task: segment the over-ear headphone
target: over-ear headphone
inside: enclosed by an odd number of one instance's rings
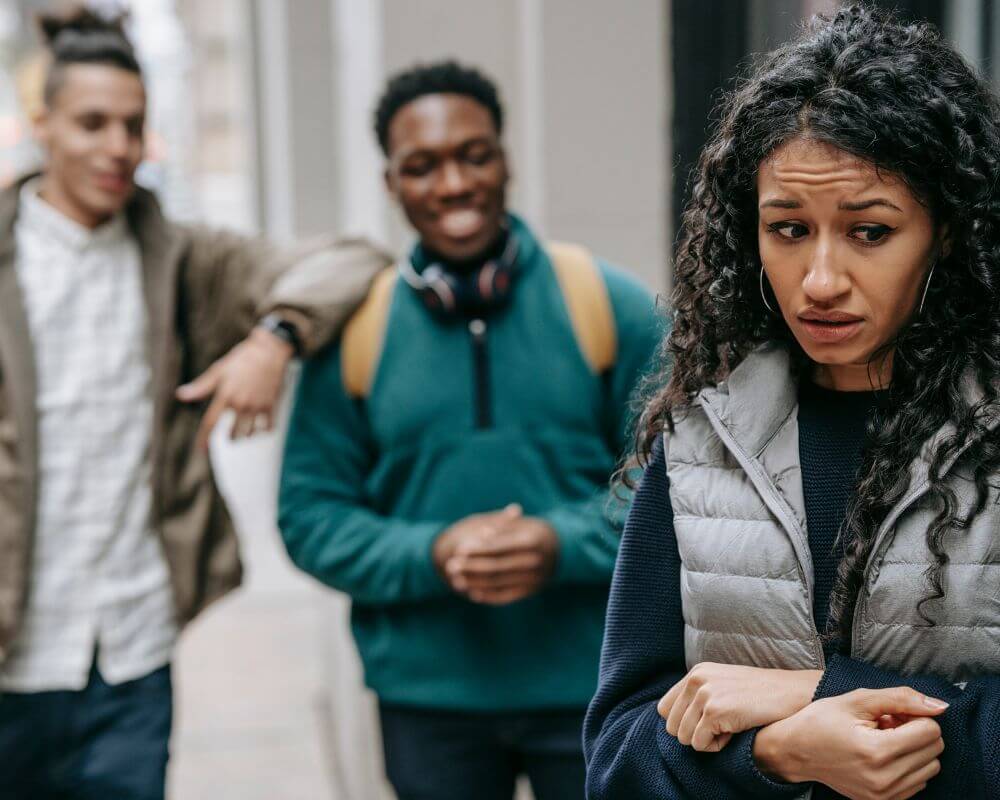
[[[411,260],[407,259],[400,262],[398,269],[405,282],[418,293],[429,310],[444,317],[465,316],[487,312],[503,305],[509,298],[514,280],[518,249],[517,235],[511,230],[501,254],[467,275],[457,274],[447,271],[441,263],[432,263],[418,273]]]

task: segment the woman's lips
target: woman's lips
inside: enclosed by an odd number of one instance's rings
[[[442,214],[439,218],[439,224],[443,233],[450,238],[457,239],[469,238],[479,232],[485,224],[485,215],[477,209],[457,209]]]
[[[799,322],[808,336],[818,343],[826,344],[843,342],[857,333],[861,327],[864,320],[858,319],[836,321],[800,318]]]

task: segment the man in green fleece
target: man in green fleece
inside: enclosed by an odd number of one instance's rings
[[[660,338],[651,297],[636,282],[571,245],[545,245],[504,205],[509,173],[500,139],[503,115],[495,86],[478,72],[447,61],[411,69],[390,80],[376,112],[376,133],[387,159],[385,182],[420,238],[410,257],[378,278],[338,345],[305,366],[289,431],[280,492],[280,528],[290,555],[300,568],[353,598],[352,625],[369,685],[379,697],[387,772],[401,800],[511,799],[518,774],[528,775],[537,800],[584,797],[581,721],[596,684],[606,601],[618,539],[607,516],[608,482],[624,445],[629,399]]]

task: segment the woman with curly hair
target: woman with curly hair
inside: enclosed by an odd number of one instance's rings
[[[623,537],[609,606],[600,683],[585,726],[589,798],[831,797],[1000,797],[1000,197],[1000,108],[991,91],[929,25],[904,26],[878,12],[855,6],[813,23],[801,38],[769,55],[724,102],[720,124],[703,153],[677,256],[673,328],[663,350],[665,364],[639,426],[638,457],[645,468]]]

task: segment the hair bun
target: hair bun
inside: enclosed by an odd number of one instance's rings
[[[124,27],[126,17],[125,13],[115,17],[105,17],[83,6],[79,6],[61,13],[47,13],[38,15],[38,25],[45,44],[55,55],[66,44],[71,43],[88,34],[113,34],[126,38]]]

